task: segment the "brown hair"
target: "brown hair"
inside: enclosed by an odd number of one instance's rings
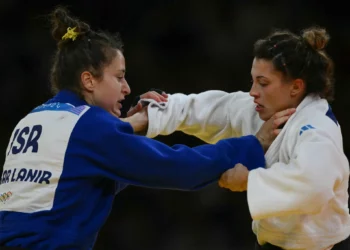
[[[330,37],[324,28],[316,27],[311,27],[302,31],[300,36],[297,35],[287,30],[279,30],[275,31],[265,38],[258,40],[254,45],[254,56],[259,59],[271,60],[276,70],[280,71],[287,77],[291,79],[303,79],[306,85],[306,94],[318,94],[329,101],[332,101],[334,96],[334,80],[333,76],[334,72],[334,67],[332,59],[325,53],[325,48],[330,38]]]
[[[52,36],[57,42],[57,51],[53,59],[53,64],[51,70],[51,89],[54,94],[63,89],[67,89],[75,92],[80,95],[81,91],[80,75],[83,71],[88,70],[96,77],[102,77],[104,66],[110,64],[116,54],[117,50],[123,51],[123,44],[118,33],[112,34],[102,31],[93,31],[87,23],[83,22],[76,18],[70,16],[67,9],[63,7],[57,7],[50,15],[52,27]],[[69,38],[62,39],[69,29],[74,29],[76,35],[75,39]]]

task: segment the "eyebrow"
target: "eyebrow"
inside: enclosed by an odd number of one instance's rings
[[[268,79],[267,77],[263,76],[258,76],[255,78],[259,79],[263,78]]]

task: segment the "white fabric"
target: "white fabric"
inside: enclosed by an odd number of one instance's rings
[[[0,196],[0,210],[28,213],[51,210],[53,206],[56,190],[63,171],[63,165],[68,142],[72,131],[75,125],[83,114],[89,109],[87,106],[82,106],[79,114],[72,112],[68,112],[59,110],[59,104],[51,104],[53,110],[57,107],[57,111],[50,111],[34,112],[29,114],[16,125],[6,152],[7,153],[4,166],[3,173],[0,179],[0,194],[9,194]],[[52,145],[52,141],[57,142]],[[49,131],[45,128],[50,128]],[[53,133],[48,132],[55,131]]]
[[[267,164],[266,169],[257,169],[250,172],[248,182],[248,189],[247,193],[250,212],[253,219],[253,230],[257,237],[260,244],[269,243],[289,250],[294,249],[320,250],[329,248],[333,245],[347,238],[350,234],[350,220],[348,202],[349,163],[343,151],[342,136],[340,127],[326,115],[329,108],[327,101],[318,97],[307,96],[298,107],[296,112],[288,121],[265,155]],[[242,92],[228,93],[221,91],[207,91],[200,94],[193,94],[189,95],[177,94],[170,95],[166,104],[158,104],[152,102],[148,109],[149,119],[148,137],[171,134],[175,131],[180,131],[197,137],[208,143],[214,143],[223,138],[233,137],[256,133],[263,123],[256,112],[252,97],[247,93]]]

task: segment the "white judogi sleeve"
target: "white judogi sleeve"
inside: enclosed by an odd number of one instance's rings
[[[301,135],[293,134],[295,135],[287,134],[284,136],[298,136],[297,143],[288,165],[281,162],[274,163],[270,168],[266,169],[261,168],[254,170],[249,173],[247,194],[248,194],[248,202],[251,215],[254,220],[260,220],[269,217],[275,217],[299,214],[314,214],[319,212],[325,204],[335,196],[334,191],[339,184],[347,180],[348,172],[348,162],[342,151],[335,141],[325,129],[321,129],[317,128],[304,131]]]
[[[169,95],[167,103],[158,104],[153,101],[148,107],[149,124],[148,129],[147,136],[152,138],[158,135],[168,135],[176,131],[181,131],[187,134],[195,136],[208,143],[215,143],[221,139],[225,138],[234,137],[255,133],[257,127],[261,126],[261,121],[257,119],[253,101],[249,93],[241,92],[228,93],[223,91],[212,90],[196,94],[185,95],[180,93]]]

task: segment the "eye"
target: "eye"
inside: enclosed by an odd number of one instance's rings
[[[265,83],[260,83],[258,84],[262,87],[265,87],[269,84]]]

